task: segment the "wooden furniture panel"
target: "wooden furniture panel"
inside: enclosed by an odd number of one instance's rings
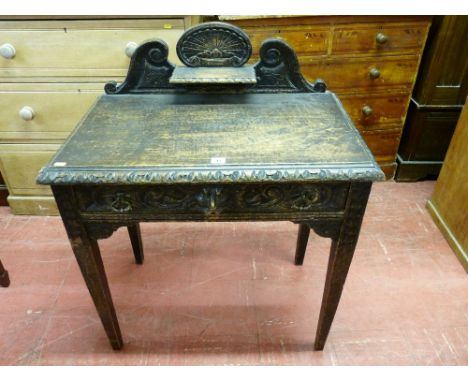
[[[16,23],[0,23],[0,45],[7,43],[12,45],[16,51],[16,55],[10,59],[0,58],[0,77],[13,77],[27,75],[32,75],[28,71],[34,71],[34,75],[82,76],[86,78],[90,76],[125,75],[129,62],[129,58],[126,53],[126,46],[130,41],[139,44],[147,39],[162,38],[171,46],[175,46],[176,41],[183,31],[183,20],[150,21],[123,26],[117,23],[101,22],[93,23],[77,21],[49,22],[45,24],[41,21],[31,21],[20,25]],[[179,62],[176,53],[173,48],[169,53],[172,61]]]
[[[412,98],[397,157],[398,165],[396,180],[401,181],[415,181],[421,179],[435,179],[438,175],[464,101],[468,93],[468,16],[436,16],[433,23]]]
[[[314,349],[323,350],[337,309],[357,242],[372,182],[383,179],[383,174],[334,93],[327,91],[323,82],[308,83],[299,71],[295,53],[282,39],[268,40],[262,47],[261,60],[253,67],[242,67],[250,53],[250,42],[241,30],[228,24],[208,23],[185,32],[177,46],[182,61],[195,67],[178,68],[167,61],[167,53],[155,60],[151,51],[166,52],[163,42],[154,41],[137,50],[126,80],[117,86],[113,81],[105,87],[106,91],[79,124],[71,137],[38,176],[38,183],[51,185],[75,256],[111,345],[116,351],[124,345],[97,241],[109,237],[120,225],[128,228],[136,262],[141,264],[144,258],[139,226],[140,221],[211,221],[236,220],[257,221],[286,220],[300,224],[294,264],[303,264],[310,229],[332,241]],[[230,42],[213,46],[218,41]]]
[[[468,87],[468,71],[467,67],[468,55],[468,16],[437,16],[434,20],[426,50],[421,66],[419,77],[414,90],[413,97],[420,105],[433,105],[444,106],[457,105],[461,111],[466,98]]]
[[[51,191],[49,187],[38,185],[35,180],[40,169],[45,165],[60,146],[57,144],[4,144],[1,146],[0,159],[0,165],[3,173],[9,174],[6,181],[11,194],[22,195],[51,195]]]
[[[329,27],[325,26],[321,27],[319,26],[310,31],[304,30],[304,26],[279,26],[275,27],[245,28],[245,30],[251,37],[253,53],[252,51],[252,57],[256,59],[259,57],[258,53],[260,45],[264,40],[273,36],[285,39],[291,46],[299,56],[306,55],[320,56],[328,53],[329,46],[332,35]]]
[[[84,113],[92,104],[98,95],[102,93],[102,85],[98,84],[68,84],[64,85],[38,84],[0,84],[0,107],[3,111],[0,115],[0,140],[9,142],[33,139],[38,141],[53,140],[61,140],[65,139]],[[20,113],[23,108],[30,108],[33,112],[33,118],[29,120],[30,113],[22,117]]]
[[[110,17],[84,16],[55,18],[57,17],[25,16],[25,20],[13,17],[0,20],[0,114],[0,168],[9,192],[7,200],[14,214],[57,214],[57,209],[49,187],[40,186],[35,183],[37,173],[68,135],[99,95],[104,92],[104,84],[111,79],[121,82],[127,73],[133,48],[144,41],[157,38],[164,39],[169,45],[169,55],[172,62],[179,62],[175,49],[175,43],[182,33],[195,19],[189,16],[133,17],[114,16]],[[6,193],[0,181],[0,199]],[[11,58],[4,57],[10,55],[12,47],[15,53]],[[129,42],[136,43],[127,47]]]
[[[407,24],[397,23],[371,23],[363,25],[354,25],[347,27],[340,27],[336,28],[334,34],[332,52],[353,54],[357,53],[370,54],[380,54],[384,53],[393,54],[401,54],[407,51],[419,51],[424,45],[427,32],[427,23],[425,22]]]
[[[342,95],[341,100],[349,115],[361,132],[372,130],[377,130],[394,129],[401,125],[407,107],[408,99],[408,93],[403,93],[399,94],[395,93],[390,95],[384,93],[382,94],[358,95]]]
[[[427,207],[433,218],[468,274],[468,170],[468,101],[464,107],[459,120],[451,142],[431,199],[427,202]]]
[[[418,57],[411,56],[391,57],[385,57],[381,58],[377,57],[336,58],[317,60],[310,58],[300,58],[301,69],[306,77],[310,81],[315,81],[319,75],[326,82],[327,86],[342,94],[349,93],[389,90],[393,88],[410,89],[415,79],[418,63]]]
[[[363,135],[388,178],[393,178],[396,167],[396,156],[399,142],[418,68],[430,24],[432,18],[425,16],[318,16],[284,17],[258,17],[226,16],[220,18],[243,27],[253,42],[253,54],[251,62],[255,62],[260,42],[268,37],[281,37],[294,47],[298,56],[302,72],[309,81],[314,81],[319,77],[324,80],[330,90],[336,92],[342,101],[346,110]],[[362,110],[367,106],[366,110],[367,116]]]
[[[48,216],[53,215],[58,215],[58,211],[56,203],[52,196],[37,196],[39,195],[30,196],[11,194],[8,198],[8,203],[11,209],[15,214],[20,215],[44,215]]]

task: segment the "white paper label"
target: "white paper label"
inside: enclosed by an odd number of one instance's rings
[[[53,166],[56,167],[61,167],[66,166],[67,163],[65,162],[54,162]]]
[[[210,163],[214,165],[221,165],[225,164],[226,160],[226,158],[224,157],[212,157]]]

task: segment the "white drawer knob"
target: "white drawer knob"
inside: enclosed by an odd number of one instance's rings
[[[35,114],[34,110],[30,107],[28,106],[24,106],[19,112],[20,117],[24,120],[27,121],[29,121],[33,119],[35,115]]]
[[[125,49],[125,54],[130,58],[131,58],[135,51],[138,47],[138,44],[134,42],[128,42]]]
[[[15,57],[16,53],[14,46],[8,43],[6,43],[0,46],[0,54],[3,58],[7,59],[11,59]]]

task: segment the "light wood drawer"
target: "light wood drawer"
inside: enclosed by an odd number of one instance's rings
[[[331,91],[336,91],[346,89],[351,92],[360,91],[368,91],[392,88],[401,88],[410,90],[416,75],[418,63],[418,56],[411,56],[385,57],[345,58],[324,59],[320,60],[308,58],[300,58],[300,65],[302,72],[307,79],[312,82],[319,78],[324,80]],[[378,70],[379,74],[377,77],[373,77],[374,69]]]
[[[252,58],[258,58],[260,46],[265,39],[273,37],[278,37],[284,39],[295,51],[297,55],[326,55],[328,49],[329,41],[331,37],[331,33],[329,27],[321,27],[309,28],[302,26],[295,27],[281,26],[274,27],[246,28],[244,30],[250,37],[252,44]]]
[[[36,184],[36,178],[40,169],[48,162],[61,145],[58,144],[2,144],[0,147],[0,169],[10,192],[19,195],[36,195],[40,196],[51,195],[50,187]]]
[[[103,94],[103,84],[0,84],[0,129],[0,141],[37,140],[62,140],[66,138],[100,94]],[[25,106],[31,108],[34,114],[33,120],[24,120],[19,113]]]
[[[147,20],[143,21],[133,20],[132,24],[112,23],[108,21],[81,22],[77,21],[49,22],[46,27],[41,27],[41,22],[32,21],[25,25],[30,27],[22,29],[20,24],[14,29],[7,28],[11,23],[0,23],[0,45],[7,43],[12,45],[16,51],[16,55],[11,59],[0,58],[0,77],[31,75],[44,76],[109,76],[109,77],[126,75],[130,60],[125,51],[126,47],[129,42],[141,43],[145,40],[159,38],[165,41],[169,46],[169,59],[174,62],[179,62],[175,50],[176,42],[183,32],[183,20]]]
[[[365,54],[388,53],[410,51],[419,53],[424,44],[428,27],[428,23],[424,22],[423,23],[405,24],[406,23],[392,24],[382,23],[378,24],[354,25],[336,28],[333,35],[332,51],[334,54],[361,53]],[[386,37],[386,41],[378,43],[378,33]]]
[[[349,95],[340,96],[340,99],[345,109],[358,129],[362,131],[387,129],[392,128],[396,125],[402,126],[407,107],[409,102],[410,93],[395,94]],[[371,114],[368,115],[364,114],[367,112]]]
[[[53,196],[24,196],[22,195],[18,196],[14,194],[10,194],[7,199],[8,199],[8,203],[11,209],[14,214],[29,215],[57,215],[59,214],[57,206],[55,200]]]

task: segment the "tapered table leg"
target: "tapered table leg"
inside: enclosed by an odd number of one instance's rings
[[[143,246],[142,243],[140,227],[139,223],[137,223],[127,227],[131,242],[134,254],[135,260],[137,264],[143,264],[144,258]]]
[[[4,287],[8,287],[10,285],[10,281],[8,272],[4,267],[0,260],[0,286]]]
[[[74,253],[84,279],[110,342],[113,349],[118,350],[122,348],[123,342],[116,314],[97,241],[89,236],[86,226],[82,222],[77,214],[74,204],[74,194],[72,190],[64,187],[53,187],[54,195]]]
[[[295,260],[295,265],[302,265],[304,260],[305,253],[307,246],[309,236],[310,232],[310,227],[306,224],[300,223],[298,232],[296,249]]]
[[[351,186],[344,218],[338,237],[332,240],[324,291],[314,347],[317,350],[323,350],[328,335],[339,303],[344,285],[358,239],[361,225],[371,187],[371,183],[366,182],[364,183],[353,183]]]

